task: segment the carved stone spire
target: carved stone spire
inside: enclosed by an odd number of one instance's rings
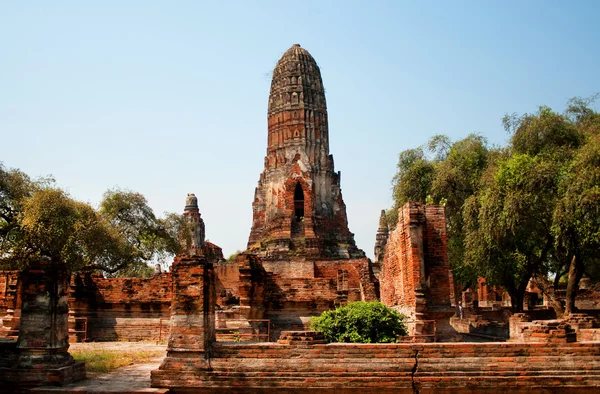
[[[383,263],[385,249],[389,235],[389,228],[387,223],[387,219],[386,215],[385,210],[382,209],[380,214],[379,225],[376,236],[376,240],[374,250],[374,255],[376,263],[380,264]]]
[[[274,70],[269,99],[268,114],[268,134],[267,163],[268,167],[279,167],[293,160],[296,154],[300,154],[300,158],[305,163],[315,164],[319,166],[326,166],[329,153],[327,112],[325,94],[319,68],[315,60],[306,50],[296,44],[287,50],[277,64]]]
[[[186,203],[184,211],[184,216],[188,221],[191,224],[192,234],[191,244],[187,252],[187,255],[200,254],[205,242],[205,226],[198,207],[198,200],[194,193],[188,193],[186,199]]]
[[[356,248],[353,235],[348,228],[346,210],[341,194],[340,182],[341,174],[335,172],[333,158],[329,153],[327,110],[323,85],[319,68],[315,60],[306,50],[295,44],[283,54],[274,69],[268,105],[268,140],[264,171],[260,177],[253,204],[253,223],[248,245],[248,250],[265,258],[284,258],[292,248],[295,256],[333,258],[346,258],[363,257],[365,253]]]

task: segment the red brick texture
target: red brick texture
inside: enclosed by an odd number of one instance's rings
[[[16,270],[10,271],[0,271],[0,338],[7,337],[15,338],[19,328],[21,308],[21,281],[20,272]]]
[[[210,357],[211,344],[215,342],[215,305],[216,297],[214,285],[215,281],[213,264],[198,256],[177,256],[172,266],[173,284],[173,295],[171,307],[171,330],[168,343],[167,356],[158,370],[152,372],[152,378],[153,384],[162,385],[168,385],[173,376],[183,375],[188,371],[195,371],[209,367],[208,361]]]
[[[293,45],[280,59],[274,69],[269,99],[268,114],[267,152],[252,205],[253,209],[253,222],[248,244],[248,251],[265,259],[282,260],[290,257],[301,256],[317,259],[326,258],[363,258],[365,254],[356,247],[353,234],[348,229],[346,207],[342,199],[340,183],[341,175],[335,171],[333,157],[329,153],[327,110],[323,85],[318,65],[309,53],[298,45]]]
[[[276,340],[281,330],[308,329],[311,317],[349,302],[362,300],[367,301],[375,300],[376,296],[370,275],[368,259],[330,260],[307,261],[302,259],[264,262],[256,255],[242,253],[236,260],[237,270],[229,263],[216,265],[218,305],[221,309],[218,316],[224,316],[231,307],[227,302],[235,304],[238,299],[240,317],[248,319],[268,319],[272,322],[271,340]]]
[[[465,392],[504,390],[515,392],[535,389],[544,390],[571,388],[600,388],[600,342],[574,343],[567,341],[547,341],[543,343],[470,343],[450,344],[430,343],[408,344],[315,344],[322,340],[313,333],[283,332],[281,339],[282,343],[215,343],[211,331],[214,324],[211,297],[212,266],[193,259],[181,259],[173,266],[174,286],[172,328],[167,357],[159,369],[152,372],[152,387],[169,388],[172,393],[225,392],[260,392],[268,389],[279,392],[295,392],[317,390],[328,392],[342,392],[350,390],[365,392],[437,392],[441,390],[455,390]],[[251,284],[240,295],[240,299],[251,300],[255,292],[252,288],[260,261],[251,255],[241,255],[238,262],[243,281]],[[295,283],[288,278],[282,280],[281,285]],[[322,274],[333,267],[319,266]]]
[[[96,275],[83,274],[75,275],[71,278],[71,289],[69,303],[72,318],[87,318],[87,339],[91,341],[152,341],[163,340],[168,336],[169,328],[170,308],[172,296],[172,277],[170,273],[163,273],[146,279],[138,278],[106,278]],[[81,321],[72,322],[73,329],[80,331],[84,328]],[[82,334],[78,332],[79,341]]]
[[[510,392],[575,388],[585,389],[600,388],[600,343],[544,344],[500,343],[462,343],[458,344],[339,344],[317,345],[249,344],[214,344],[210,370],[191,370],[171,375],[164,386],[153,380],[154,387],[170,387],[173,393],[231,389],[235,391],[276,389],[282,392],[318,390],[322,392],[343,392],[347,390],[359,390],[363,392],[411,392],[430,393],[451,389],[457,392],[502,391]]]
[[[6,354],[8,363],[0,363],[0,389],[11,388],[16,392],[22,389],[38,385],[64,384],[85,378],[84,363],[76,363],[68,351],[69,344],[68,315],[68,299],[69,277],[65,267],[51,262],[47,259],[29,265],[20,277],[22,281],[22,304],[20,329],[16,346],[13,351]]]
[[[426,319],[426,313],[441,312],[451,313],[451,289],[453,285],[450,278],[450,271],[447,257],[444,206],[431,205],[409,202],[399,209],[399,217],[397,226],[390,234],[386,246],[384,261],[380,278],[381,299],[383,303],[406,314],[411,318]]]

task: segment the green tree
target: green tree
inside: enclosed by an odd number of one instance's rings
[[[8,170],[0,165],[0,264],[6,268],[23,268],[32,261],[47,258],[56,264],[63,264],[71,271],[86,270],[100,270],[110,275],[127,269],[135,273],[135,267],[142,269],[148,261],[161,253],[175,253],[178,249],[178,244],[154,216],[142,197],[134,193],[108,192],[99,212],[89,205],[75,200],[54,185],[51,179],[33,180],[19,170]]]
[[[323,332],[326,339],[331,342],[372,343],[384,343],[397,342],[399,337],[407,334],[405,323],[406,317],[391,309],[379,302],[352,302],[345,306],[329,311],[323,312],[319,317],[314,317],[311,323],[312,329]]]
[[[465,208],[465,261],[479,275],[485,277],[490,284],[503,286],[509,292],[514,310],[522,311],[524,292],[532,275],[544,271],[544,265],[552,249],[553,239],[550,232],[553,203],[556,193],[556,169],[553,163],[523,154],[516,154],[499,160],[498,164],[488,169],[482,189],[468,199]]]
[[[394,208],[387,214],[393,226],[397,220],[397,209],[409,200],[431,203],[442,202],[446,209],[449,260],[456,278],[464,285],[473,284],[476,276],[484,276],[490,284],[503,286],[510,293],[515,309],[521,309],[524,291],[532,274],[543,280],[541,286],[548,288],[547,274],[555,273],[554,289],[568,273],[567,312],[573,311],[579,280],[584,273],[594,279],[600,271],[597,254],[597,188],[597,137],[600,133],[600,115],[589,106],[597,96],[587,99],[575,98],[570,100],[564,113],[557,113],[546,107],[540,107],[536,113],[531,114],[504,116],[503,124],[512,137],[507,147],[489,149],[484,138],[473,134],[450,145],[447,138],[437,136],[424,146],[402,152],[394,181]],[[562,306],[555,303],[558,314]]]
[[[575,309],[575,300],[578,290],[579,282],[586,271],[589,276],[597,279],[600,256],[597,254],[600,249],[600,134],[591,137],[587,143],[579,150],[561,184],[562,192],[554,212],[553,232],[556,238],[556,247],[565,251],[565,255],[569,258],[566,307],[566,313],[573,313]]]
[[[399,154],[399,160],[397,166],[397,171],[392,181],[392,186],[394,202],[392,209],[387,212],[388,222],[391,228],[396,227],[398,216],[398,209],[404,205],[408,201],[424,201],[430,193],[435,171],[435,166],[433,162],[427,158],[423,146],[418,148],[406,150]]]
[[[481,135],[471,134],[465,138],[452,143],[447,136],[438,135],[431,138],[426,145],[400,152],[397,173],[392,181],[394,194],[394,206],[387,214],[390,225],[394,227],[397,222],[397,210],[408,201],[417,201],[427,203],[441,203],[445,205],[448,234],[448,249],[449,261],[458,281],[467,286],[475,283],[477,275],[470,265],[464,265],[464,237],[462,211],[466,199],[478,190],[480,178],[488,163],[490,156],[498,155],[498,150],[490,150],[485,139]]]
[[[108,272],[120,276],[147,276],[153,272],[147,263],[151,261],[162,262],[180,250],[182,230],[187,229],[185,222],[181,215],[169,215],[164,219],[157,218],[142,194],[130,191],[116,189],[105,192],[99,211],[100,215],[107,220],[117,229],[119,233],[136,250],[126,267],[121,267],[116,271]]]
[[[532,275],[546,275],[552,270],[555,274],[555,287],[571,262],[580,261],[574,257],[577,249],[567,234],[574,234],[566,230],[565,221],[558,220],[561,216],[559,208],[565,192],[574,181],[575,176],[573,159],[586,140],[583,119],[593,118],[594,113],[581,106],[581,102],[576,101],[577,105],[572,104],[565,113],[559,114],[546,107],[540,107],[538,113],[504,117],[505,128],[512,133],[510,144],[496,163],[487,169],[482,188],[469,202],[464,213],[466,228],[466,262],[493,284],[504,286],[511,296],[514,308],[520,311],[525,288]],[[571,276],[578,283],[582,269],[575,269]],[[579,163],[588,169],[590,163]],[[557,314],[562,309],[557,304]]]
[[[433,202],[444,202],[447,230],[448,258],[456,279],[466,287],[476,283],[477,276],[475,271],[468,265],[464,265],[464,233],[463,208],[465,201],[479,189],[481,176],[488,164],[489,157],[492,153],[488,147],[486,139],[476,134],[470,134],[469,136],[452,144],[444,158],[437,165],[435,177],[432,183],[431,191]]]

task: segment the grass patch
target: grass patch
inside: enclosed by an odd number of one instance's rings
[[[76,361],[82,361],[86,363],[86,372],[106,373],[124,366],[135,364],[151,358],[157,357],[165,354],[165,350],[118,350],[96,349],[80,349],[69,351]]]

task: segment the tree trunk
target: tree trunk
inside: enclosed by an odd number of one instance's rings
[[[542,291],[543,295],[546,295],[549,299],[549,301],[555,312],[557,318],[561,318],[564,313],[564,307],[560,299],[556,295],[556,290],[558,290],[558,281],[555,277],[554,283],[552,285],[549,280],[542,276],[534,276],[533,280],[536,286]],[[557,276],[558,279],[558,273]]]
[[[555,291],[559,290],[559,286],[561,277],[565,274],[563,273],[561,274],[559,270],[555,276],[553,283],[553,287],[554,291]]]
[[[512,309],[513,313],[518,313],[523,312],[523,308],[524,294],[519,293],[521,292],[515,291],[517,292],[509,292],[511,299]]]
[[[574,254],[569,268],[567,289],[566,296],[566,308],[565,312],[567,315],[575,312],[575,301],[577,294],[580,280],[583,275],[583,262],[578,253]]]
[[[513,286],[506,288],[510,296],[511,300],[511,304],[513,313],[518,313],[523,312],[524,290],[524,288],[521,292],[521,286],[517,287]]]

